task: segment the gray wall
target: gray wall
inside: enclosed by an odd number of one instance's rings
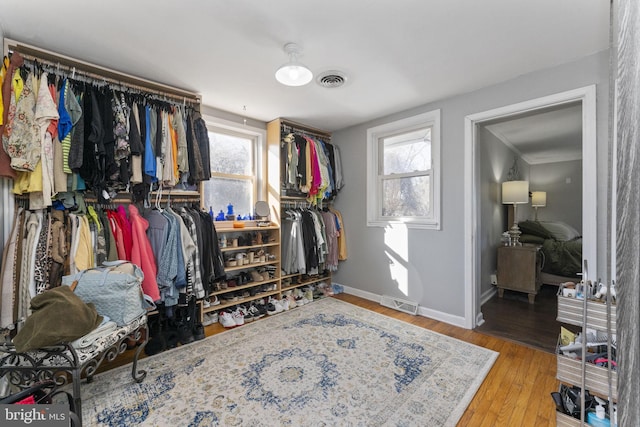
[[[582,160],[533,165],[530,166],[530,185],[531,191],[547,191],[547,206],[539,209],[537,218],[541,221],[562,221],[572,226],[578,230],[582,230]],[[534,212],[531,208],[530,219],[534,218]]]
[[[516,153],[485,128],[481,126],[478,132],[478,142],[480,195],[479,236],[481,256],[480,261],[480,276],[481,284],[480,291],[481,295],[491,289],[490,275],[496,271],[496,249],[501,243],[501,235],[512,225],[507,223],[507,205],[503,205],[501,201],[501,183],[507,180],[508,171],[512,167]],[[518,166],[522,179],[527,179],[528,165],[518,157]],[[526,213],[520,206],[516,212],[519,218],[526,218]]]
[[[342,211],[346,226],[349,257],[334,275],[335,282],[378,295],[386,294],[401,297],[405,297],[394,283],[389,270],[389,258],[385,251],[385,229],[365,227],[366,193],[366,132],[367,128],[436,109],[441,109],[442,207],[442,231],[409,229],[406,243],[408,256],[405,262],[409,277],[409,299],[418,301],[421,306],[440,318],[464,318],[465,299],[463,246],[464,238],[464,118],[468,115],[597,83],[598,188],[591,193],[598,197],[598,271],[606,271],[608,141],[607,143],[609,53],[604,51],[576,61],[553,68],[530,73],[494,86],[429,104],[346,129],[334,132],[332,140],[341,150],[346,185],[334,205]]]

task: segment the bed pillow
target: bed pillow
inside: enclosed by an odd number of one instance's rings
[[[543,227],[541,223],[536,221],[525,220],[527,221],[521,221],[518,225],[523,234],[527,234],[540,237],[544,239],[554,239],[554,237],[550,231]]]
[[[570,225],[565,223],[561,221],[545,221],[540,223],[545,229],[549,231],[555,240],[560,241],[570,241],[575,239],[581,237],[581,233]]]

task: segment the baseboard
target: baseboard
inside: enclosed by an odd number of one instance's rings
[[[480,304],[483,305],[497,293],[497,288],[493,285],[491,288],[486,291],[482,293],[480,300]]]
[[[493,285],[492,287],[483,293],[480,298],[480,304],[481,306],[491,299],[497,292],[497,287],[496,289]],[[484,323],[484,319],[483,314],[480,310],[476,315],[476,320],[475,325],[476,327],[480,326]]]
[[[418,309],[418,315],[460,327],[465,328],[465,321],[464,317],[456,316],[450,314],[420,306]],[[345,293],[363,298],[371,301],[378,302],[380,301],[381,295],[351,287],[342,284]]]

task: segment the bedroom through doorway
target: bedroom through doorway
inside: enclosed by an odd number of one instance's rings
[[[583,188],[591,184],[584,171],[593,160],[589,144],[596,143],[587,119],[590,103],[584,101],[593,90],[585,87],[579,94],[574,91],[510,106],[468,117],[473,124],[472,152],[476,171],[473,178],[475,193],[474,241],[472,257],[475,267],[472,271],[474,320],[477,331],[507,339],[549,352],[554,352],[561,324],[556,321],[556,294],[559,284],[566,281],[579,281],[584,259],[596,258],[590,249],[583,250],[585,242],[593,242],[595,238],[588,224],[595,224],[595,205],[591,211],[589,200],[583,200]],[[516,221],[521,228],[523,246],[516,249],[504,246],[503,234],[513,224],[513,206],[502,204],[501,186],[504,181],[519,180],[528,182],[529,202],[518,205]],[[525,285],[525,290],[504,284],[506,277],[535,285]],[[532,193],[544,194],[544,204],[536,200],[537,208],[532,207]],[[499,276],[503,286],[496,287]]]

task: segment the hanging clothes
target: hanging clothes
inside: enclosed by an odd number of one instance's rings
[[[284,133],[281,143],[281,160],[283,158],[281,174],[283,178],[282,187],[282,194],[286,196],[299,197],[305,197],[312,204],[318,204],[325,200],[329,200],[335,197],[343,185],[342,170],[340,162],[340,157],[335,146],[317,137],[296,132]]]
[[[20,277],[18,268],[21,264],[19,261],[19,255],[21,252],[22,234],[25,218],[25,210],[18,206],[8,242],[4,249],[3,254],[0,281],[2,287],[1,291],[0,316],[0,329],[14,329],[17,319],[15,307],[17,306],[16,296],[19,295],[16,288],[16,284]]]
[[[148,239],[146,233],[149,224],[140,214],[137,208],[133,205],[128,206],[131,223],[132,246],[131,261],[142,269],[144,276],[142,287],[145,294],[152,298],[153,301],[160,301],[160,293],[156,279],[157,275],[157,268],[154,256]]]

